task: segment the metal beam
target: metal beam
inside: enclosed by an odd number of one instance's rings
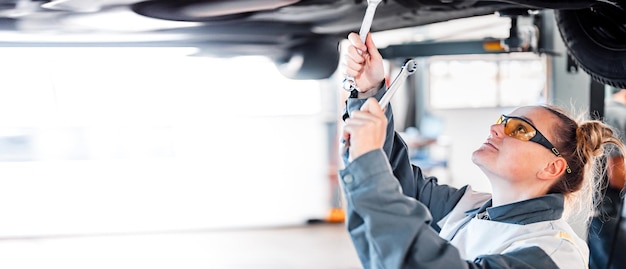
[[[416,43],[393,45],[380,49],[379,50],[384,59],[389,59],[423,57],[441,55],[479,54],[508,53],[501,44],[501,40],[497,39],[487,39],[485,40],[457,41],[449,42],[438,42]]]

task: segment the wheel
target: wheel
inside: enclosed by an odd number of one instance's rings
[[[338,46],[340,39],[331,37],[326,37],[322,38],[317,38],[303,44],[290,49],[290,55],[288,59],[284,60],[275,60],[276,64],[281,74],[290,79],[307,80],[312,80],[329,78],[336,70],[338,66],[340,56]]]
[[[591,8],[574,10],[555,10],[555,18],[561,36],[570,54],[580,67],[598,82],[618,88],[626,88],[626,11],[622,7],[626,6],[624,1],[618,1],[616,5],[603,2]]]

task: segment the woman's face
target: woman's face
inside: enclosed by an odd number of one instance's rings
[[[475,164],[479,166],[488,177],[504,178],[513,181],[517,181],[531,178],[535,178],[538,172],[546,166],[555,157],[551,150],[537,143],[530,141],[523,141],[504,134],[504,124],[493,124],[490,129],[490,134],[486,141],[477,150],[473,152],[472,159]],[[550,127],[557,124],[558,118],[545,108],[533,106],[534,107],[522,107],[515,110],[506,116],[514,116],[524,118],[529,122],[550,141],[556,141]]]

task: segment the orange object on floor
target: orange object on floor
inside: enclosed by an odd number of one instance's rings
[[[345,220],[345,212],[343,209],[339,208],[332,208],[326,220],[327,222],[334,223],[344,222]]]

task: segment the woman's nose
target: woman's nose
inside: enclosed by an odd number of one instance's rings
[[[502,137],[504,130],[504,124],[492,124],[490,128],[490,132],[491,136],[495,138],[498,137]]]

